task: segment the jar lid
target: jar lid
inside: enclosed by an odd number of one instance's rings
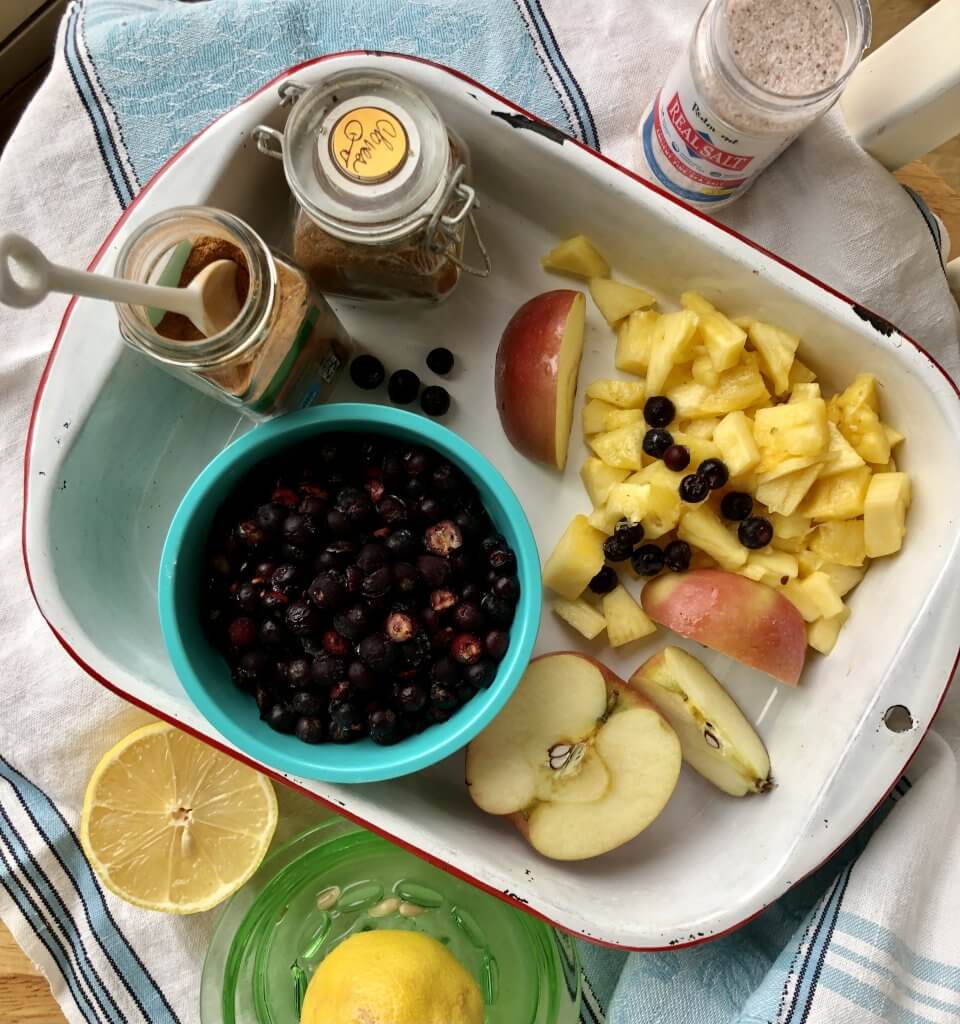
[[[450,144],[445,126],[433,103],[415,87],[391,73],[368,70],[340,72],[307,89],[292,80],[280,89],[284,100],[295,100],[283,137],[283,160],[286,177],[296,198],[310,216],[334,236],[362,242],[393,241],[411,234],[428,221],[445,194],[450,172]]]

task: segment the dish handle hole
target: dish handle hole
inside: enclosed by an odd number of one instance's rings
[[[895,733],[901,733],[909,731],[914,727],[914,722],[911,714],[908,708],[903,705],[898,704],[890,707],[883,713],[883,722],[888,730]]]

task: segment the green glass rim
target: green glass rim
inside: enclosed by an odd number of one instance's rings
[[[413,857],[382,838],[342,818],[332,817],[309,828],[283,843],[270,853],[251,880],[228,901],[215,924],[202,970],[200,997],[200,1024],[237,1024],[237,996],[250,1001],[257,1012],[257,1019],[268,1020],[263,1011],[268,995],[264,982],[266,955],[278,916],[305,882],[318,880],[316,856],[324,846],[329,846],[331,867],[341,861],[346,850],[359,851],[380,848],[395,851],[399,857]],[[575,942],[534,917],[505,904],[497,904],[504,915],[510,915],[522,931],[525,946],[530,952],[529,976],[538,989],[534,1017],[529,1021],[514,1021],[510,1024],[536,1024],[561,1020],[561,1006],[579,1005],[581,981],[580,965]],[[250,992],[242,991],[249,981]]]

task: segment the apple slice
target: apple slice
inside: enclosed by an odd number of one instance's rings
[[[629,683],[654,704],[673,726],[679,738],[684,760],[701,775],[725,792],[733,796],[764,792],[771,788],[769,756],[763,743],[738,706],[720,684],[697,659],[677,647],[668,646],[648,660],[631,676]]]
[[[496,402],[503,430],[514,447],[524,455],[560,469],[565,467],[583,342],[585,311],[585,298],[581,292],[563,289],[540,294],[521,306],[504,330],[496,356],[495,377]]]
[[[606,853],[638,835],[659,815],[676,786],[681,760],[680,744],[672,728],[650,703],[599,663],[573,652],[546,655],[531,661],[516,691],[498,717],[466,749],[466,780],[474,803],[489,814],[507,815],[534,848],[547,857],[558,860],[580,860]]]
[[[789,685],[797,685],[806,657],[806,633],[804,619],[794,605],[778,591],[734,573],[711,569],[699,569],[685,573],[664,575],[647,584],[641,595],[642,607],[653,620],[681,635],[694,640],[768,674]]]

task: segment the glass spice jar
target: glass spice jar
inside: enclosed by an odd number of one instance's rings
[[[871,18],[869,0],[709,0],[699,18],[688,47],[641,118],[636,141],[639,170],[663,188],[697,208],[715,210],[737,199],[794,139],[834,104],[870,42]]]
[[[475,222],[476,194],[471,184],[468,146],[445,126],[433,103],[411,84],[392,74],[367,69],[337,73],[309,87],[289,79],[279,89],[281,104],[292,108],[282,133],[263,124],[253,132],[259,151],[283,161],[285,176],[295,200],[292,249],[294,257],[323,291],[339,295],[386,300],[411,299],[437,303],[449,295],[464,272],[486,277],[491,266]],[[467,225],[472,231],[483,262],[481,268],[468,265],[462,260]]]
[[[185,287],[201,269],[220,258],[237,262],[236,286],[239,313],[227,328],[207,338],[185,316],[128,305],[117,305],[121,336],[134,349],[146,355],[175,376],[259,421],[317,403],[329,396],[335,376],[348,359],[351,345],[346,331],[304,271],[275,252],[242,220],[224,211],[200,206],[173,208],[148,219],[134,231],[117,256],[116,276],[144,283]]]

